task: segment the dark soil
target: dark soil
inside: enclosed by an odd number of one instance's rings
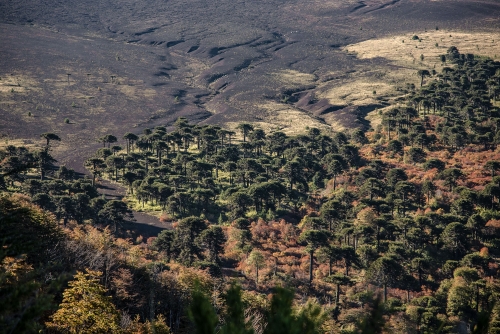
[[[108,132],[120,136],[131,129],[139,132],[146,127],[168,124],[179,116],[186,116],[195,121],[217,123],[261,120],[262,114],[257,102],[276,97],[288,88],[272,79],[270,74],[285,68],[315,74],[320,82],[325,72],[346,71],[355,67],[377,65],[352,58],[339,50],[341,46],[367,39],[394,33],[408,32],[439,27],[466,30],[498,28],[497,15],[500,9],[499,1],[444,0],[440,1],[420,0],[325,1],[273,0],[258,3],[232,0],[205,1],[159,0],[141,1],[125,0],[47,1],[42,4],[35,0],[5,0],[0,3],[0,75],[27,75],[37,81],[36,87],[23,94],[4,94],[1,105],[3,118],[0,124],[0,133],[16,137],[35,138],[42,132],[53,131],[61,134],[66,145],[59,157],[66,164],[77,164],[96,147],[95,138]],[[25,118],[26,111],[32,111],[35,117]],[[67,72],[72,75],[66,86]],[[66,117],[72,123],[63,124]]]
[[[124,236],[132,237],[136,237],[140,235],[144,237],[156,236],[163,230],[172,228],[171,223],[163,223],[156,217],[143,212],[133,211],[133,218],[120,226],[120,230]],[[98,184],[98,191],[103,194],[109,199],[115,199],[119,200],[123,198],[125,194],[125,188],[104,180]]]

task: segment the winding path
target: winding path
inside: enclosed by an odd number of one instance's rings
[[[132,211],[133,219],[127,221],[123,224],[123,228],[126,230],[132,231],[134,235],[141,235],[145,237],[157,236],[162,230],[172,228],[171,223],[163,223],[156,217],[143,212]],[[118,184],[105,180],[101,180],[97,185],[98,192],[104,195],[108,199],[115,199],[119,200],[123,199],[126,194],[126,188]],[[74,170],[82,176],[86,175],[89,176],[88,172],[84,167],[82,156],[85,156],[85,152],[76,152],[73,154],[67,155],[63,157],[58,157],[56,153],[55,158],[61,162],[61,163]]]

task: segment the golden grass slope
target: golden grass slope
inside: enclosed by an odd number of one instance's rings
[[[416,74],[419,69],[436,70],[439,74],[442,68],[451,64],[441,62],[439,55],[446,54],[448,48],[455,45],[461,53],[471,53],[477,55],[489,57],[495,60],[500,60],[500,33],[492,32],[466,32],[443,30],[430,30],[428,31],[410,33],[368,40],[359,43],[348,45],[342,49],[346,52],[356,55],[360,59],[373,59],[380,58],[389,62],[386,66],[382,65],[378,68],[372,70],[375,74],[367,72],[351,76],[345,83],[334,87],[326,86],[320,96],[326,98],[333,104],[366,105],[375,102],[376,97],[381,97],[393,102],[394,98],[402,95],[396,89],[412,83],[419,87],[421,78]],[[368,114],[367,118],[374,128],[380,121],[379,109]],[[415,35],[419,39],[413,39]]]

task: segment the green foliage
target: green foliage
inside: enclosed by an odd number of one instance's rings
[[[226,291],[225,296],[226,314],[224,318],[225,322],[220,331],[221,334],[253,334],[254,332],[249,323],[245,322],[244,305],[241,296],[242,294],[240,286],[233,283],[230,288]]]
[[[215,263],[219,263],[220,261],[219,255],[223,252],[226,239],[223,231],[221,227],[212,225],[207,229],[201,232],[197,240],[196,240],[208,253],[207,259]]]
[[[192,294],[192,299],[188,311],[189,318],[193,322],[195,329],[194,333],[199,334],[213,334],[215,330],[218,320],[217,316],[208,298],[197,288]]]
[[[161,252],[165,252],[167,262],[169,262],[174,251],[175,233],[173,230],[163,230],[154,241],[153,245],[157,250]]]
[[[40,276],[46,273],[42,270],[33,270],[32,266],[27,264],[24,256],[12,257],[6,257],[4,250],[0,254],[0,299],[3,301],[0,304],[0,331],[7,333],[38,333],[43,327],[40,320],[46,313],[55,309],[56,307],[53,302],[53,295],[50,293],[49,286],[38,281]]]
[[[197,217],[189,217],[180,221],[176,230],[175,243],[177,258],[180,262],[190,266],[196,258],[202,258],[202,249],[197,241],[197,239],[207,227],[204,221]]]
[[[275,291],[271,300],[271,304],[266,316],[267,325],[263,334],[298,334],[300,333],[313,334],[321,332],[321,325],[324,320],[324,316],[322,313],[320,308],[312,303],[308,303],[296,316],[292,310],[293,292],[289,290],[281,288],[275,288]]]
[[[250,254],[247,261],[251,265],[255,267],[256,271],[256,281],[258,284],[258,273],[259,269],[262,269],[265,265],[265,259],[261,252],[257,250],[253,250]]]
[[[53,268],[49,262],[50,254],[58,251],[63,236],[50,215],[29,203],[26,199],[18,195],[10,195],[2,194],[0,198],[0,239],[2,246],[0,253],[0,312],[0,331],[8,333],[36,333],[43,328],[40,322],[44,315],[55,308],[53,301],[53,295],[57,290],[59,282],[57,275],[52,281],[44,281],[40,278],[48,275]]]
[[[49,251],[56,249],[57,245],[62,241],[63,237],[62,233],[52,218],[49,213],[43,211],[30,204],[25,198],[17,195],[0,194],[0,239],[4,248],[5,256],[14,257],[25,254],[27,263],[34,263],[45,262]]]
[[[117,225],[123,222],[125,217],[131,215],[131,211],[123,201],[113,200],[109,200],[104,206],[98,213],[99,217],[105,222],[114,226],[115,230]]]
[[[362,334],[375,334],[382,333],[385,326],[385,321],[383,317],[384,313],[384,307],[382,303],[379,298],[377,298],[370,302],[372,302],[371,308],[369,313],[363,317],[358,323],[358,329],[357,333]]]
[[[384,302],[387,297],[386,287],[395,287],[399,284],[403,283],[402,279],[403,277],[403,269],[401,265],[394,259],[389,257],[380,257],[375,261],[371,264],[367,272],[367,277],[372,281],[377,284],[384,286]]]
[[[263,333],[268,334],[292,334],[296,333],[317,334],[322,333],[321,327],[325,321],[327,316],[318,304],[310,300],[298,311],[294,311],[292,306],[294,293],[290,290],[277,287],[271,300],[270,306],[265,315],[266,326]],[[241,288],[233,284],[225,294],[225,298],[227,309],[224,319],[224,325],[220,328],[220,333],[231,333],[250,334],[254,332],[250,324],[245,322],[243,308],[243,304],[241,298]],[[194,325],[194,333],[214,333],[217,322],[217,317],[214,310],[206,296],[198,290],[194,290],[189,310],[189,316]]]

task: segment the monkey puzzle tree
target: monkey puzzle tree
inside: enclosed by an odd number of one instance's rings
[[[404,148],[401,142],[397,140],[392,140],[388,143],[387,148],[387,150],[392,153],[397,154],[403,153],[403,150]]]
[[[60,137],[57,135],[53,133],[44,133],[39,136],[45,139],[46,139],[46,147],[49,147],[50,141],[61,141]]]
[[[207,227],[204,221],[197,217],[187,217],[180,221],[176,229],[175,246],[178,251],[178,259],[180,262],[190,266],[196,258],[202,258],[202,250],[196,240]]]
[[[157,238],[153,241],[153,245],[157,250],[161,252],[165,252],[165,254],[167,262],[169,262],[174,251],[175,231],[173,230],[163,230],[163,231],[159,233]]]
[[[454,222],[449,224],[448,224],[444,230],[441,234],[441,239],[444,244],[444,248],[450,251],[454,255],[455,259],[459,259],[463,255],[467,248],[468,242],[467,235],[467,231],[466,227],[462,224],[458,222]]]
[[[49,150],[47,145],[47,147],[40,151],[35,154],[35,159],[37,160],[40,172],[40,180],[44,181],[44,178],[46,170],[52,167],[54,162],[58,162],[50,155]]]
[[[422,148],[412,147],[407,153],[408,161],[414,164],[417,163],[425,162],[425,159],[427,155]]]
[[[229,207],[231,210],[231,215],[232,215],[234,219],[244,216],[248,208],[252,203],[252,198],[245,192],[241,191],[237,191],[230,196],[228,200],[229,200]]]
[[[360,129],[355,129],[351,135],[351,140],[355,143],[363,145],[368,143],[368,139],[366,138],[365,133],[364,131]]]
[[[134,142],[138,140],[138,136],[132,133],[128,132],[123,137],[127,142],[127,154],[128,154]]]
[[[379,258],[373,262],[370,266],[367,271],[367,278],[375,283],[383,286],[384,294],[384,302],[388,301],[387,300],[387,287],[395,287],[399,280],[403,272],[402,266],[393,258],[384,256]]]
[[[63,224],[65,227],[67,223],[70,218],[74,216],[74,204],[71,197],[66,195],[64,196],[59,196],[55,197],[56,211],[56,217],[60,219],[62,218],[63,220]]]
[[[489,162],[488,160],[484,166],[484,169],[490,172],[492,178],[494,177],[496,172],[499,170],[500,170],[500,162],[498,161],[490,160]]]
[[[329,275],[332,275],[332,268],[333,262],[338,260],[341,259],[341,248],[337,246],[333,245],[328,245],[327,243],[327,245],[320,248],[320,257],[326,258],[328,262],[329,268]]]
[[[423,183],[421,187],[422,193],[425,195],[427,204],[429,203],[431,197],[434,196],[435,192],[436,192],[437,188],[431,180],[426,179]]]
[[[338,273],[334,275],[331,275],[325,278],[325,281],[330,283],[335,284],[336,288],[335,299],[335,303],[338,304],[340,300],[341,288],[341,286],[346,285],[352,284],[352,280],[347,276]]]
[[[445,181],[445,185],[450,187],[449,188],[449,192],[453,191],[453,189],[457,184],[458,180],[465,178],[463,173],[460,169],[456,168],[449,168],[444,170],[438,175],[440,179]]]
[[[200,246],[207,250],[208,256],[208,260],[213,262],[217,264],[220,264],[219,254],[223,252],[226,238],[222,229],[220,226],[212,225],[207,229],[201,232],[197,240]]]
[[[289,184],[289,190],[292,190],[294,185],[298,182],[302,180],[303,176],[303,170],[302,165],[300,160],[295,160],[288,162],[283,168],[284,174],[288,180]]]
[[[106,134],[108,135],[103,136],[98,139],[98,142],[102,142],[104,147],[106,146],[106,142],[108,145],[108,149],[111,143],[113,143],[117,142],[117,137],[114,136],[110,134]]]
[[[368,194],[369,196],[370,201],[372,201],[375,197],[379,197],[384,195],[384,191],[385,185],[383,182],[376,178],[371,177],[366,180],[363,184],[360,189],[360,193],[364,195]]]
[[[329,231],[332,231],[332,225],[334,225],[336,219],[338,221],[342,213],[343,207],[341,203],[339,201],[335,200],[331,200],[326,202],[321,206],[320,213],[321,211],[321,217],[328,223],[328,227]]]
[[[239,125],[238,123],[237,129],[240,130],[243,136],[243,142],[246,142],[246,139],[249,133],[254,130],[254,128],[251,124],[247,123],[240,123]]]
[[[349,276],[349,269],[353,266],[359,266],[360,264],[359,258],[355,251],[354,247],[348,246],[342,246],[340,255],[344,262],[345,274],[347,276]]]
[[[249,256],[247,262],[251,265],[255,267],[256,273],[256,282],[258,285],[259,277],[259,269],[260,269],[264,268],[266,261],[265,263],[265,258],[263,254],[260,251],[256,250],[252,250],[252,251]]]
[[[407,207],[408,207],[408,203],[410,202],[411,198],[415,196],[415,187],[412,183],[404,181],[399,181],[395,186],[395,193],[400,197],[403,211],[402,209],[403,216],[405,216]]]
[[[423,166],[426,171],[436,168],[438,171],[442,171],[444,170],[446,165],[445,164],[443,161],[436,158],[431,158],[425,162]]]
[[[333,176],[333,190],[336,190],[336,180],[339,175],[344,171],[344,165],[339,161],[340,160],[334,159],[328,163],[327,168],[328,172]]]
[[[125,202],[116,200],[109,200],[104,206],[98,213],[99,217],[103,220],[105,224],[113,225],[115,232],[117,229],[117,225],[123,222],[126,216],[131,216],[131,211],[127,206]]]
[[[393,168],[388,171],[386,176],[387,184],[392,187],[393,187],[400,181],[405,181],[409,178],[408,177],[406,173],[403,169],[399,168]]]
[[[96,157],[92,157],[94,158],[90,158],[85,162],[85,166],[91,169],[91,172],[93,177],[92,182],[92,186],[96,186],[95,185],[96,176],[100,174],[101,170],[105,167],[103,159]]]
[[[115,180],[118,181],[118,170],[124,166],[123,159],[119,157],[115,156],[110,156],[106,159],[106,163],[107,167],[111,169],[111,171],[114,171]]]
[[[321,247],[326,245],[328,241],[328,236],[324,231],[316,230],[307,230],[302,232],[299,238],[299,242],[305,242],[307,245],[306,250],[309,254],[310,258],[309,271],[309,281],[311,284],[313,277],[313,272],[314,252]]]
[[[431,76],[430,72],[427,70],[419,70],[418,69],[417,74],[421,79],[421,83],[420,85],[422,88],[423,82],[425,77],[427,77]]]

